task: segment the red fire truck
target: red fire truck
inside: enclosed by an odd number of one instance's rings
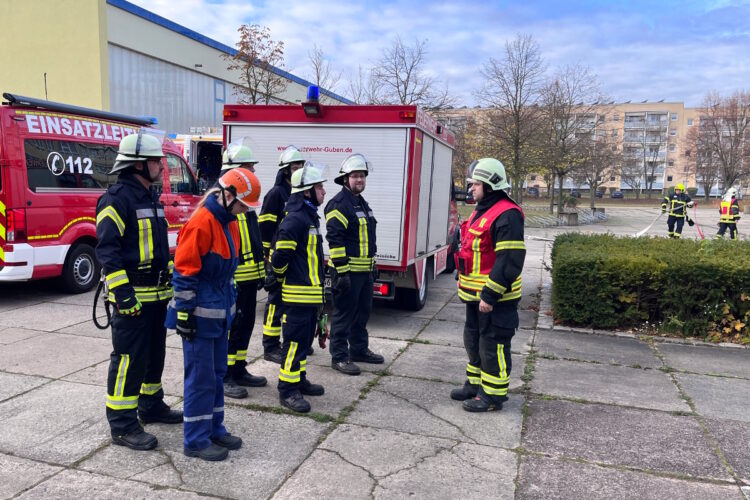
[[[306,159],[328,164],[327,200],[333,197],[341,188],[332,181],[342,161],[351,153],[363,153],[374,166],[374,172],[368,178],[364,194],[377,219],[377,261],[380,277],[374,286],[375,296],[398,301],[406,308],[418,310],[425,304],[429,279],[453,265],[450,238],[458,221],[452,175],[454,135],[417,106],[354,106],[338,105],[324,106],[316,102],[299,105],[224,105],[224,143],[243,137],[249,137],[259,163],[255,168],[264,192],[273,185],[280,154],[287,145],[296,145]]]
[[[96,201],[108,185],[116,181],[116,176],[107,175],[113,164],[120,139],[142,127],[154,126],[154,119],[133,117],[5,93],[0,112],[0,281],[24,281],[41,278],[59,277],[64,288],[75,293],[90,290],[97,282],[100,270],[93,251],[96,244],[95,213]],[[175,246],[177,231],[186,221],[199,200],[197,181],[173,143],[164,141],[165,156],[161,198],[170,229],[170,245]]]

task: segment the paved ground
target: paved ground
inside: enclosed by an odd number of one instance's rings
[[[419,313],[377,306],[370,324],[373,349],[386,355],[387,364],[350,378],[331,370],[328,352],[317,350],[307,363],[310,379],[326,386],[326,396],[311,398],[313,414],[294,416],[280,409],[274,385],[253,390],[242,405],[227,399],[227,427],[246,441],[226,462],[211,464],[182,456],[182,426],[149,425],[147,429],[157,435],[161,445],[153,452],[133,452],[111,445],[104,415],[106,368],[111,346],[108,333],[96,330],[90,321],[92,295],[64,296],[47,284],[0,285],[0,498],[91,498],[98,497],[173,498],[204,496],[243,498],[605,498],[616,497],[713,499],[750,497],[750,353],[747,349],[684,344],[612,334],[553,329],[549,311],[549,276],[543,265],[549,254],[549,240],[562,229],[529,230],[520,328],[513,342],[512,394],[502,413],[468,414],[447,393],[461,381],[466,358],[462,346],[462,307],[455,296],[455,280],[445,274],[430,284],[428,305]],[[646,208],[610,211],[610,222],[577,230],[631,234],[645,227],[656,213]],[[180,406],[182,391],[182,358],[178,336],[169,336],[164,383],[169,402]],[[251,342],[252,372],[275,379],[278,368],[260,359],[259,328]],[[743,219],[740,231],[747,235],[750,227]],[[707,210],[698,220],[716,219]],[[685,237],[697,237],[695,230],[686,230]],[[661,221],[654,234],[666,232]]]

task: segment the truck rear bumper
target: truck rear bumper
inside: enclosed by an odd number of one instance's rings
[[[12,251],[5,250],[5,263],[0,271],[0,281],[27,281],[33,278],[35,268],[55,266],[61,266],[71,245],[54,245],[38,247],[32,246],[26,243],[12,243]]]

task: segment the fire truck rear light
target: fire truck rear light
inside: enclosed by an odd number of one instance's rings
[[[238,116],[238,114],[236,110],[230,110],[224,109],[223,112],[223,117],[226,118],[234,118]]]
[[[390,284],[388,283],[374,283],[373,286],[373,292],[375,295],[382,296],[388,296],[390,291]]]
[[[7,224],[6,233],[6,241],[11,242],[18,242],[25,241],[27,237],[26,232],[25,209],[12,209],[7,211],[6,226]]]
[[[399,118],[402,119],[413,119],[416,117],[416,113],[413,111],[400,111],[399,114]]]

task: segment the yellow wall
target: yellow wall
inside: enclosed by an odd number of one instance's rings
[[[0,92],[9,92],[36,98],[45,98],[44,72],[47,72],[47,99],[54,101],[106,110],[109,106],[108,57],[105,0],[3,0],[0,18],[0,32],[3,40],[0,52]]]

